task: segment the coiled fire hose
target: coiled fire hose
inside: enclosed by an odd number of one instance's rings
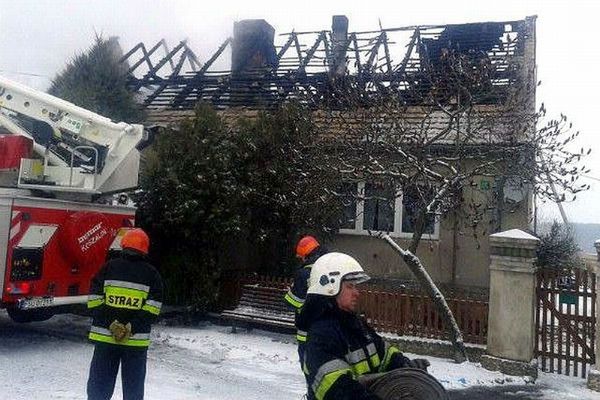
[[[421,369],[409,368],[398,369],[385,373],[361,376],[358,380],[370,389],[368,390],[383,400],[449,400],[449,396],[443,386],[431,375]]]

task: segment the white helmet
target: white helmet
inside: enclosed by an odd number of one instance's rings
[[[332,252],[324,255],[317,259],[312,267],[309,282],[308,294],[312,293],[332,297],[337,295],[340,291],[342,280],[350,280],[356,283],[361,283],[370,279],[361,266],[354,258],[344,253]]]

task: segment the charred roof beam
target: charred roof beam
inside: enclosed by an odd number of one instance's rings
[[[195,73],[194,77],[186,82],[186,87],[174,98],[172,103],[173,107],[179,107],[192,92],[195,91],[201,92],[203,83],[203,78],[207,71],[220,56],[231,42],[233,38],[229,37],[221,44],[217,50],[205,64]]]
[[[282,48],[280,50],[277,55],[277,58],[278,62],[280,61],[283,56],[288,50],[294,42],[295,38],[297,41],[296,35],[292,32],[289,37],[289,38]]]
[[[395,74],[404,74],[412,53],[418,40],[420,36],[420,30],[417,28],[414,32],[409,43],[407,47],[407,51],[402,61],[399,65],[394,71]]]
[[[188,49],[186,48],[181,55],[179,60],[176,66],[174,67],[169,79],[175,79],[179,74],[185,62],[188,58]],[[168,83],[163,82],[155,91],[144,100],[144,105],[146,106],[152,103],[153,100],[160,95],[164,89],[168,87]]]
[[[382,32],[383,38],[382,38],[386,63],[387,69],[387,75],[391,77],[393,71],[389,49],[387,34],[384,32]]]
[[[298,62],[301,63],[302,63],[302,52],[300,43],[297,35],[295,33],[294,35],[294,44],[297,52]]]
[[[371,73],[374,65],[375,60],[379,50],[379,48],[383,42],[385,37],[385,32],[381,32],[381,33],[378,37],[373,47],[369,50],[370,54],[369,57],[362,70],[362,72],[369,73]]]
[[[177,54],[186,44],[186,41],[181,41],[178,45],[161,60],[157,65],[150,69],[142,79],[137,82],[133,89],[136,91],[146,84],[148,84],[151,78],[160,79],[156,74],[166,63],[170,63],[174,66],[172,59],[176,53]]]
[[[317,39],[311,48],[307,52],[305,57],[301,61],[297,71],[300,74],[304,74],[309,63],[313,57],[319,46],[321,42],[325,40],[326,31],[321,31]]]
[[[141,48],[143,54],[141,58],[128,69],[128,74],[132,74],[142,63],[146,62],[149,70],[153,68],[152,62],[150,58],[162,45],[165,49],[167,48],[166,43],[164,39],[162,39],[148,51],[146,49],[143,43],[140,43],[127,53],[121,58],[121,62],[125,61],[132,55],[133,55],[138,48]]]

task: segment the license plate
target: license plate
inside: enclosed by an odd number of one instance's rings
[[[19,309],[29,309],[38,308],[49,307],[53,305],[53,297],[38,297],[34,298],[20,299],[19,302]]]

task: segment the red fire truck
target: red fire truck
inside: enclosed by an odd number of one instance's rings
[[[116,200],[114,196],[137,187],[140,154],[138,149],[144,142],[145,131],[141,125],[118,123],[65,101],[0,77],[0,307],[6,308],[12,319],[19,322],[42,320],[73,305],[86,303],[91,279],[105,260],[108,252],[120,250],[120,238],[126,229],[134,224],[135,209]]]

